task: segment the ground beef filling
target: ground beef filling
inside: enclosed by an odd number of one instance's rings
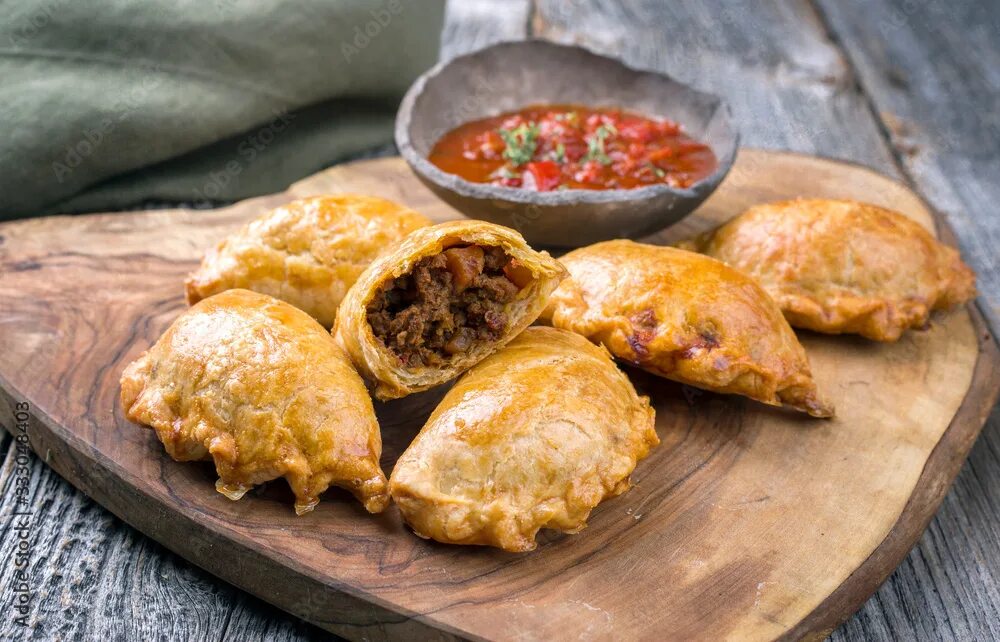
[[[466,352],[476,341],[496,341],[509,324],[506,307],[532,279],[530,271],[508,256],[500,247],[472,246],[450,248],[439,254],[418,260],[411,272],[386,283],[367,306],[367,318],[374,334],[408,366],[434,366],[442,364],[453,355]]]

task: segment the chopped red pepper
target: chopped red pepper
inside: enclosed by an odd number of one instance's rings
[[[552,161],[536,161],[525,164],[525,179],[529,176],[533,179],[534,188],[538,191],[550,191],[558,187],[562,179],[561,169],[557,163]],[[526,179],[525,187],[531,188]]]

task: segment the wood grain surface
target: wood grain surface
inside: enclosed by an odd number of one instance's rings
[[[461,0],[449,3],[442,53],[446,57],[499,40],[531,34],[579,42],[720,92],[735,104],[744,140],[751,145],[817,152],[860,162],[908,181],[955,225],[965,258],[979,271],[982,305],[993,320],[1000,295],[995,247],[1000,225],[996,209],[995,150],[1000,144],[995,101],[995,70],[1000,68],[1000,4],[978,0],[923,3],[895,0],[829,2],[712,0],[685,5],[657,1],[618,3],[597,0]],[[6,528],[0,551],[10,561],[17,541],[9,529],[16,508],[31,513],[29,629],[14,622],[15,612],[0,620],[0,639],[119,639],[308,640],[330,636],[211,576],[131,529],[60,478],[44,461],[28,454],[26,475],[18,470],[10,439],[0,431],[2,511]],[[833,640],[945,640],[1000,639],[1000,446],[1000,408],[996,409],[925,535],[904,562],[860,611],[833,634]],[[0,564],[0,587],[13,605],[16,567]],[[15,506],[12,489],[27,479],[27,506]],[[725,83],[703,70],[726,73]],[[11,427],[12,417],[0,417],[0,423]]]
[[[996,149],[1000,148],[1000,130],[997,126],[996,70],[1000,68],[1000,3],[975,0],[947,3],[900,0],[796,1],[709,0],[697,3],[664,3],[653,0],[619,3],[596,0],[541,0],[534,3],[532,35],[584,44],[718,92],[732,103],[745,145],[823,154],[858,162],[908,182],[954,225],[964,256],[979,274],[982,306],[996,334],[1000,317],[1000,268],[997,264],[1000,219],[997,215]],[[915,549],[873,598],[833,636],[833,640],[951,640],[1000,639],[1000,490],[1000,408],[996,408],[946,501]]]
[[[595,509],[588,529],[578,536],[545,534],[538,552],[521,556],[474,548],[448,547],[420,540],[406,531],[394,509],[374,518],[336,491],[308,517],[295,517],[284,485],[270,484],[235,504],[214,491],[211,466],[177,464],[167,457],[153,435],[124,421],[117,400],[120,369],[153,341],[184,307],[180,284],[205,248],[248,219],[293,196],[357,190],[395,199],[440,220],[457,216],[422,187],[398,158],[339,166],[292,186],[287,194],[250,200],[216,212],[172,211],[32,220],[3,226],[5,279],[0,288],[0,379],[5,417],[22,401],[31,404],[30,444],[55,470],[131,524],[202,567],[309,621],[349,638],[390,638],[413,635],[601,639],[612,635],[699,639],[826,635],[876,588],[917,540],[980,429],[1000,387],[996,349],[974,309],[938,317],[930,329],[889,345],[805,333],[803,337],[818,383],[838,407],[838,419],[819,422],[736,398],[696,393],[637,371],[630,374],[656,405],[661,446],[636,469],[634,490]],[[725,220],[752,203],[803,195],[863,198],[902,211],[930,228],[935,222],[909,190],[864,168],[796,155],[744,150],[730,178],[695,216],[656,238],[667,242]],[[378,406],[388,471],[433,407],[441,390]]]

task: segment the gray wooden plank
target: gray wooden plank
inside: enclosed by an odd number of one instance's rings
[[[241,591],[224,632],[219,639],[223,642],[313,642],[342,640],[342,638],[311,625]]]
[[[861,82],[882,117],[900,163],[918,190],[947,218],[956,231],[963,254],[979,274],[980,304],[994,331],[1000,329],[1000,180],[1000,42],[1000,3],[995,1],[915,2],[908,0],[819,0],[823,13],[843,44]]]
[[[843,47],[882,122],[904,176],[952,223],[965,257],[979,273],[980,305],[995,333],[1000,327],[1000,221],[996,214],[1000,191],[996,178],[1000,171],[1000,6],[994,2],[915,3],[896,0],[834,2],[818,0],[824,19]],[[1000,410],[995,410],[949,495],[912,554],[872,599],[834,636],[838,640],[879,639],[1000,639],[1000,478]]]
[[[498,2],[494,0],[450,0],[446,7],[445,20],[440,57],[444,60],[481,48],[502,40],[521,39],[527,34],[528,24],[531,13],[531,2],[527,0],[510,0]]]
[[[0,574],[0,592],[19,603],[22,595],[27,595],[23,625],[15,619],[23,614],[6,608],[0,622],[0,639],[51,640],[55,639],[160,640],[219,638],[238,592],[174,555],[127,526],[72,487],[34,455],[8,449],[0,473],[0,512],[4,520],[5,535],[0,543],[0,556],[6,561]],[[26,544],[27,579],[17,577],[14,563],[23,531]],[[27,506],[17,506],[14,489],[22,478],[28,484]]]
[[[896,176],[894,160],[840,50],[830,39],[816,13],[804,2],[721,0],[693,3],[665,3],[655,0],[622,3],[611,0],[539,0],[533,20],[534,34],[565,43],[580,44],[600,52],[618,56],[631,64],[664,72],[679,80],[725,97],[732,107],[745,146],[784,149],[848,159]]]
[[[28,474],[31,501],[25,510],[31,515],[27,531],[29,546],[28,608],[25,626],[16,621],[19,614],[8,609],[0,622],[0,640],[136,640],[169,642],[175,640],[229,640],[243,642],[309,642],[341,639],[302,621],[210,575],[137,532],[71,486],[34,455],[29,455]],[[0,553],[7,562],[0,574],[0,594],[16,597],[19,578],[12,572],[18,540],[12,529],[18,525],[12,488],[16,481],[16,450],[9,448],[10,438],[4,430],[2,447],[6,450],[0,473],[0,513],[4,520],[5,535],[0,545]]]
[[[913,178],[917,186],[959,229],[989,226],[989,203],[984,194],[998,196],[996,182],[981,186],[982,179],[1000,174],[991,170],[999,144],[991,144],[995,156],[982,166],[948,155],[949,165],[926,178],[911,156],[935,157],[933,134],[927,135],[923,155],[901,145],[898,117],[890,129],[877,117],[867,90],[868,73],[855,71],[855,59],[841,48],[841,26],[803,2],[724,2],[678,3],[539,0],[533,22],[537,34],[623,56],[634,65],[662,70],[682,80],[725,96],[732,105],[745,145],[784,148],[858,161],[898,178]],[[836,640],[898,640],[1000,639],[997,619],[1000,554],[1000,446],[1000,412],[995,412],[939,512],[914,550],[874,597],[832,637]],[[996,80],[1000,64],[970,65],[980,83],[994,82],[993,98],[979,86],[960,95],[967,109],[927,110],[957,128],[969,127],[969,133],[948,133],[947,141],[964,134],[967,142],[981,120],[956,118],[971,106],[987,109],[996,119]],[[934,18],[915,15],[917,10],[927,10],[925,3],[905,2],[909,20],[924,20],[910,46],[924,59],[945,55],[963,43],[960,38],[919,51],[930,30],[954,34],[970,24],[967,18],[947,27],[951,4],[931,3]],[[835,1],[826,2],[854,27],[878,28],[880,21],[872,19],[872,3],[856,0],[850,9]],[[973,186],[976,206],[957,222],[947,199],[969,178],[969,171],[979,172]],[[982,290],[1000,295],[1000,289],[992,283],[996,250],[978,265]],[[998,246],[991,226],[982,244],[990,249]],[[975,264],[981,251],[964,244],[965,253]],[[845,41],[848,53],[863,48],[863,42]],[[898,30],[899,15],[881,20]],[[947,71],[962,76],[961,65]],[[903,129],[911,138],[919,130]],[[982,150],[971,141],[966,149]],[[994,34],[992,48],[1000,43]]]
[[[865,605],[831,637],[836,642],[863,640],[1000,640],[1000,539],[1000,443],[1000,408],[996,409],[936,516],[915,548],[900,567]]]

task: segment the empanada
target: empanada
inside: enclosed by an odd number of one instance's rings
[[[430,224],[429,220],[412,210],[382,198],[347,194],[311,197],[295,201],[274,210],[251,222],[207,252],[199,268],[186,280],[186,292],[189,305],[227,289],[244,288],[278,297],[307,312],[328,328],[332,326],[336,311],[346,292],[371,261],[413,230]]]
[[[652,373],[707,390],[744,395],[770,405],[786,405],[819,417],[832,416],[833,409],[818,396],[805,352],[774,302],[752,279],[714,259],[678,249],[619,240],[600,243],[570,252],[560,259],[571,275],[553,294],[543,317],[556,327],[573,331],[607,347],[614,355]]]
[[[654,429],[654,413],[647,398],[638,396],[629,379],[616,366],[606,351],[575,334],[552,328],[532,327],[467,372],[450,390],[393,469],[389,490],[404,518],[418,535],[446,543],[489,545],[516,552],[535,549],[535,535],[541,527],[574,533],[584,528],[591,510],[605,498],[616,496],[630,488],[630,476],[636,464],[659,441]]]
[[[546,253],[533,251],[515,230],[482,221],[467,220],[450,222],[416,230],[391,252],[375,260],[358,279],[339,308],[335,334],[363,375],[377,383],[375,395],[382,400],[401,397],[452,379],[499,348],[535,320],[566,271]]]
[[[975,274],[962,261],[957,251],[941,243],[917,223],[899,213],[876,206],[847,200],[803,199],[755,206],[692,244],[693,248],[723,261],[754,278],[774,297],[792,326],[828,333],[855,333],[879,341],[896,341],[906,329],[925,326],[932,310],[949,308],[975,298]]]
[[[128,419],[154,428],[169,454],[177,461],[213,459],[219,476],[217,490],[236,501],[254,485],[284,476],[294,493],[296,513],[310,512],[330,484],[348,489],[373,513],[382,511],[388,504],[387,482],[379,463],[381,440],[373,405],[364,384],[338,345],[314,319],[290,305],[266,295],[235,289],[210,297],[183,313],[150,349],[125,369],[121,381],[121,402]]]

